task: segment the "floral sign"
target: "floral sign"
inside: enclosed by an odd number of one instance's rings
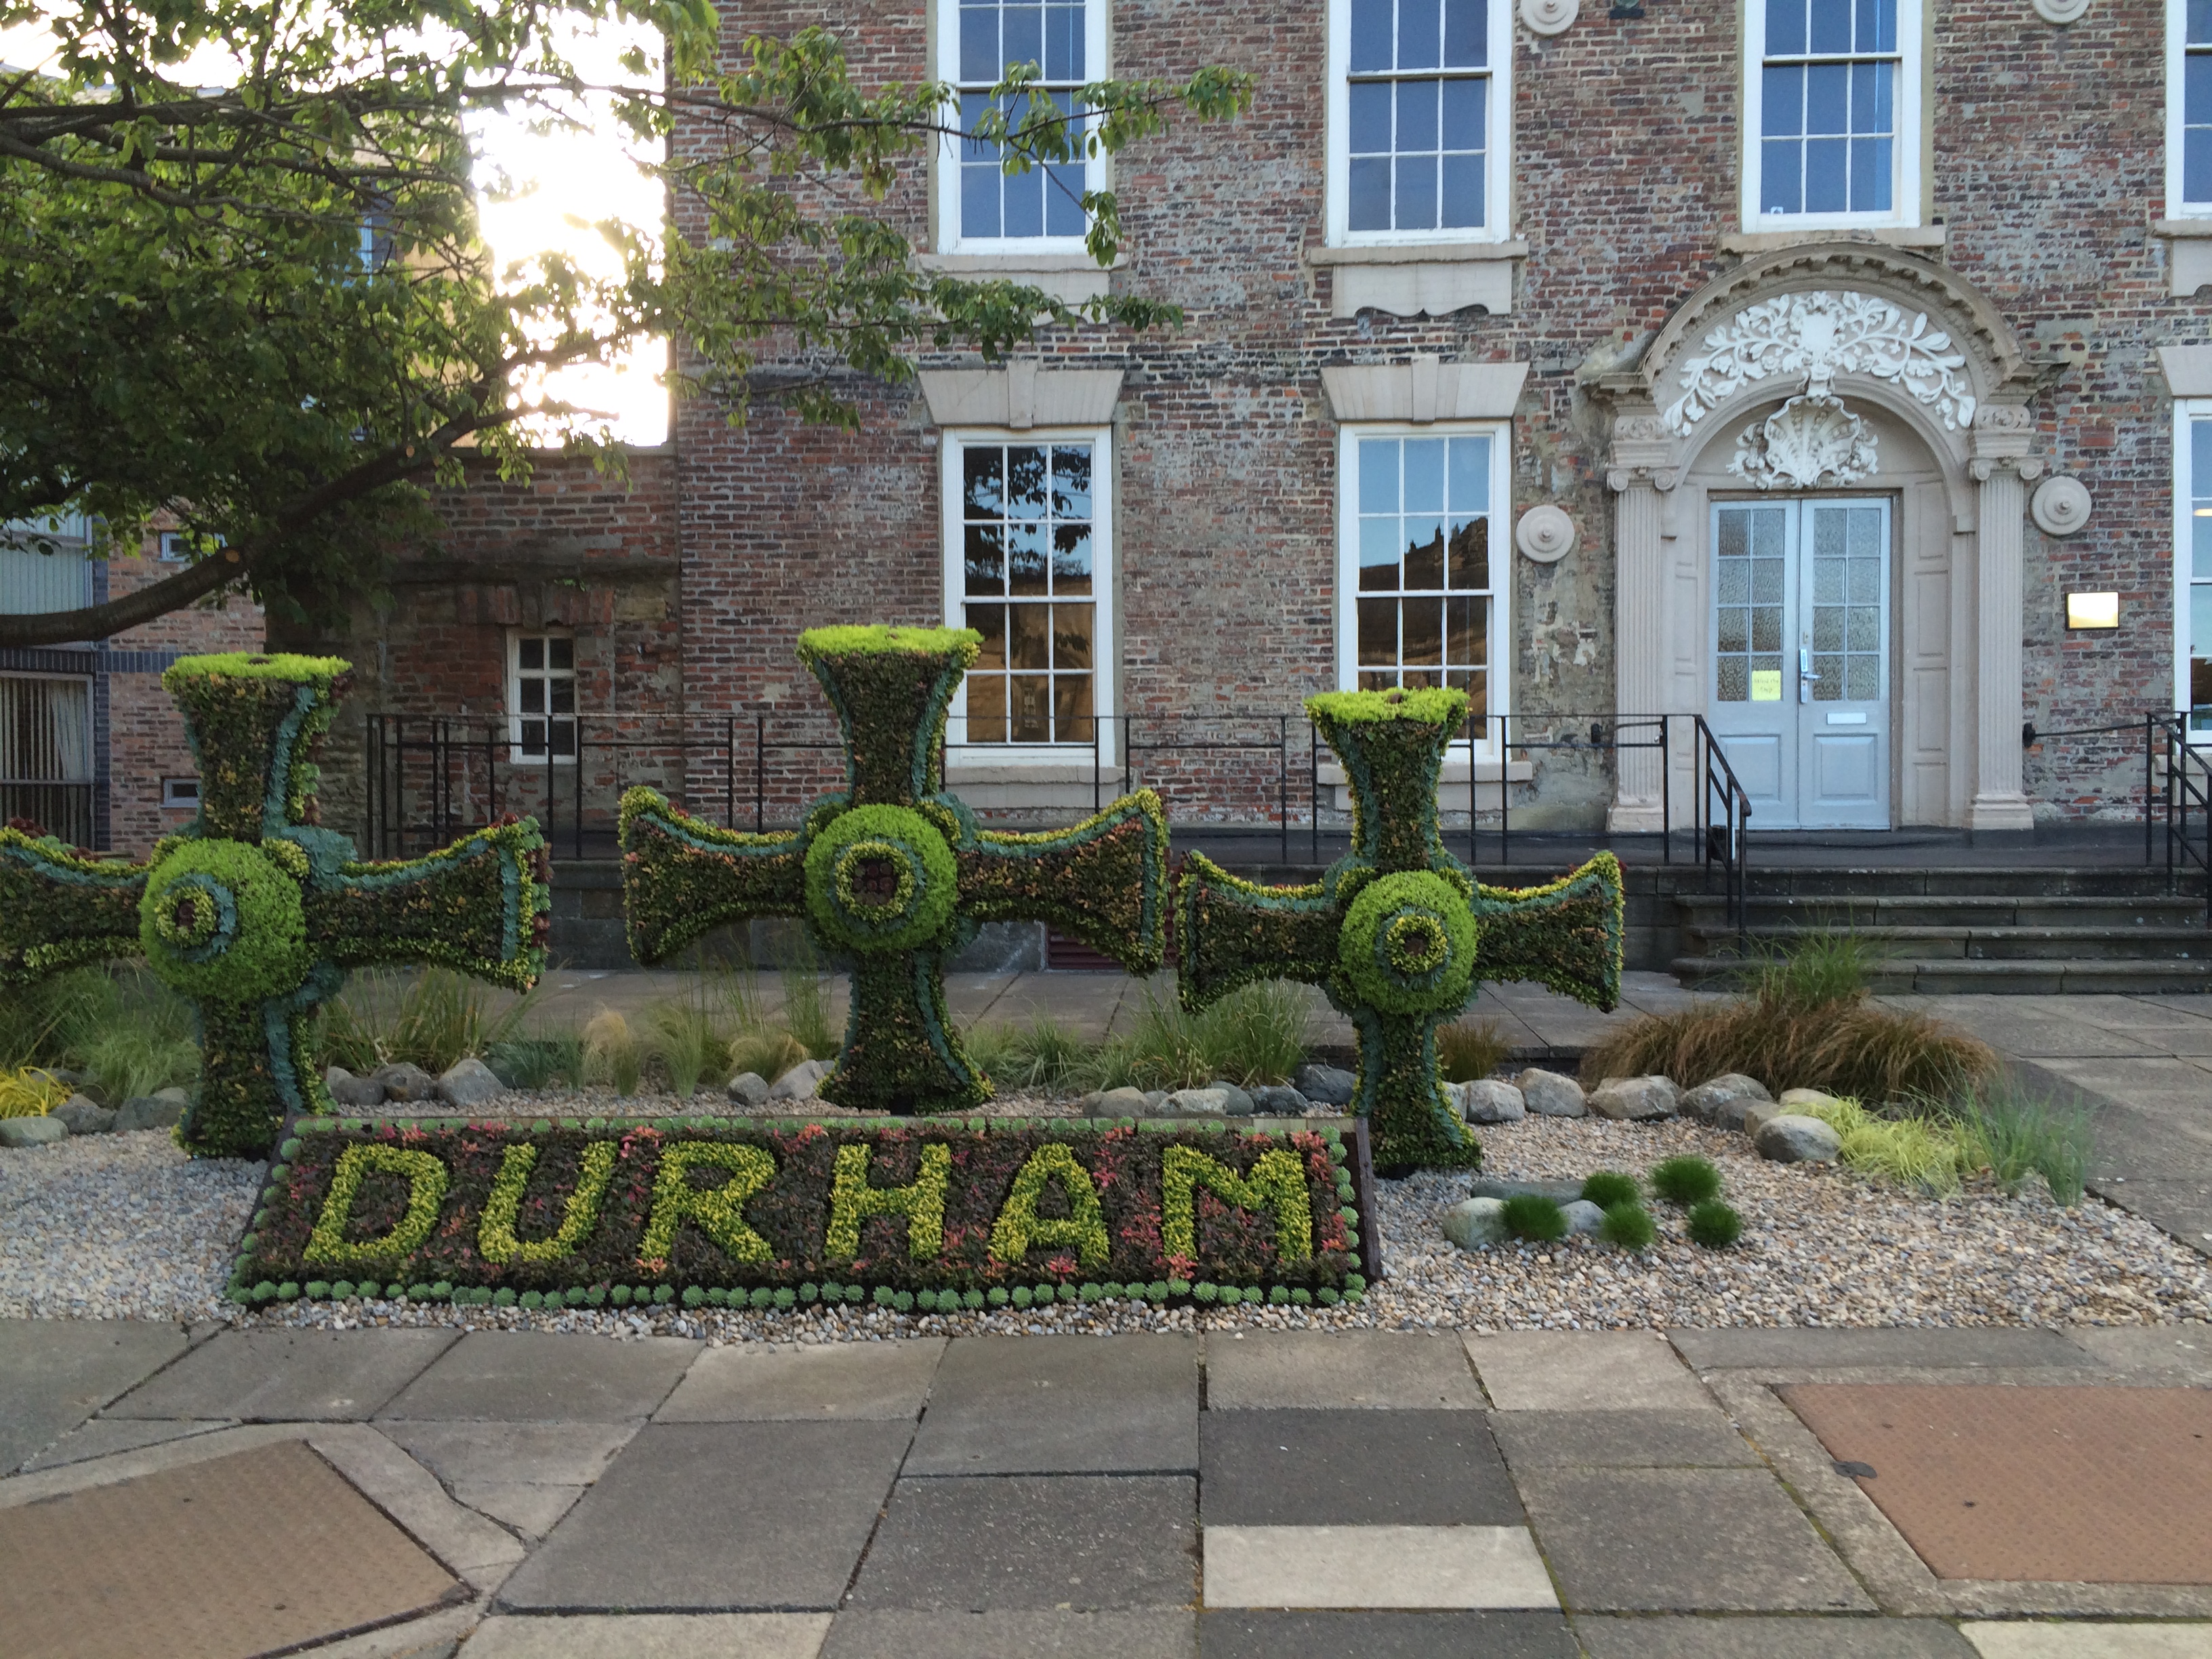
[[[283,1146],[238,1257],[230,1294],[246,1302],[360,1293],[543,1307],[649,1303],[786,1308],[830,1300],[945,1310],[1116,1297],[1329,1305],[1360,1297],[1372,1255],[1363,1130],[1250,1128],[1109,1120],[854,1120],[835,1124],[694,1118],[465,1124],[303,1119]]]

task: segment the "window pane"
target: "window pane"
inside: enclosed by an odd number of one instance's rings
[[[1808,134],[1840,134],[1849,131],[1849,68],[1840,64],[1814,64],[1806,69],[1805,130]]]
[[[2187,128],[2184,136],[2184,168],[2183,195],[2185,202],[2193,204],[2212,202],[2212,126]]]
[[[1085,15],[1081,4],[1051,7],[1047,12],[1045,70],[1048,78],[1058,81],[1081,81],[1086,77],[1085,63]]]
[[[552,756],[572,758],[576,753],[576,732],[573,720],[561,720],[551,723],[550,748]]]
[[[968,518],[998,517],[1003,511],[1005,495],[1003,451],[996,447],[970,447],[963,453],[964,511]]]
[[[1048,592],[1045,526],[1033,523],[1018,523],[1006,526],[1010,592],[1016,596],[1042,597]]]
[[[1893,93],[1895,65],[1887,62],[1856,64],[1852,67],[1852,131],[1866,134],[1889,134],[1893,130]]]
[[[2191,586],[2190,595],[2190,630],[2189,653],[2193,661],[2212,658],[2212,584]]]
[[[1486,719],[1487,712],[1486,690],[1487,673],[1478,672],[1468,675],[1463,682],[1459,675],[1451,676],[1452,683],[1466,691],[1468,697],[1468,710],[1470,717],[1480,723]]]
[[[1850,0],[1810,0],[1808,50],[1814,54],[1843,53],[1852,50],[1853,6]],[[1770,43],[1769,52],[1776,50]]]
[[[1723,653],[1741,653],[1748,650],[1748,611],[1739,606],[1723,606],[1717,613],[1717,649]]]
[[[990,238],[1002,234],[1000,210],[1001,175],[995,160],[987,163],[963,163],[961,168],[961,233],[963,236]]]
[[[1717,664],[1717,701],[1739,702],[1748,701],[1747,665],[1744,657],[1723,658]]]
[[[1455,666],[1480,665],[1486,663],[1487,600],[1461,598],[1448,600],[1447,661]]]
[[[1364,514],[1394,513],[1399,510],[1399,441],[1368,439],[1360,441],[1358,451],[1359,477],[1359,511]],[[2207,471],[2207,479],[2212,481],[2212,471]]]
[[[1440,520],[1409,521],[1407,527],[1407,546],[1404,567],[1404,587],[1408,590],[1436,590],[1443,587],[1444,548],[1443,529]]]
[[[1477,520],[1455,527],[1451,538],[1449,586],[1454,589],[1483,591],[1491,588],[1487,542],[1488,520]]]
[[[1761,652],[1771,652],[1781,648],[1781,616],[1778,607],[1761,606],[1752,611],[1752,636],[1753,650]]]
[[[1360,526],[1360,563],[1359,588],[1364,591],[1395,591],[1400,584],[1400,562],[1403,550],[1400,520],[1395,517],[1364,520]]]
[[[1044,216],[1045,172],[1036,170],[1008,178],[1001,174],[998,177],[1001,202],[1001,234],[1008,238],[1035,237],[1045,234]]]
[[[1794,56],[1804,52],[1806,38],[1805,14],[1806,0],[1766,0],[1765,52],[1771,56]]]
[[[1437,148],[1438,112],[1442,82],[1424,80],[1396,82],[1396,117],[1395,149],[1401,152],[1433,150]]]
[[[1467,78],[1442,82],[1443,111],[1440,137],[1443,149],[1479,150],[1487,147],[1484,120],[1488,81],[1481,78]]]
[[[525,671],[543,670],[544,641],[538,637],[527,637],[519,641],[519,661],[520,668]]]
[[[1090,743],[1093,738],[1091,714],[1091,677],[1087,674],[1075,675],[1056,675],[1054,679],[1055,741],[1065,743]]]
[[[1445,0],[1444,63],[1447,67],[1463,68],[1486,66],[1487,7],[1485,0]]]
[[[1851,143],[1850,210],[1856,212],[1886,211],[1890,207],[1893,145],[1889,138],[1853,140]]]
[[[2212,0],[2188,0],[2186,38],[2189,44],[2212,44]]]
[[[1391,165],[1387,158],[1352,159],[1349,167],[1347,223],[1352,230],[1386,230],[1391,228],[1390,198]]]
[[[1092,566],[1091,531],[1088,526],[1062,523],[1054,527],[1052,589],[1057,596],[1085,595],[1091,592]]]
[[[571,672],[574,665],[573,650],[574,641],[571,637],[557,636],[548,639],[547,645],[550,666],[555,671]]]
[[[1002,58],[1006,64],[1043,64],[1043,10],[1042,7],[1007,4],[1002,9]]]
[[[1437,228],[1437,170],[1436,159],[1432,155],[1401,156],[1397,163],[1395,228],[1401,229],[1429,229]]]
[[[542,714],[546,712],[544,683],[541,678],[527,678],[520,680],[518,687],[520,712],[529,714]]]
[[[1896,51],[1896,29],[1897,19],[1895,0],[1858,0],[1856,49],[1863,52],[1893,52]]]
[[[965,683],[967,714],[966,741],[975,743],[1004,743],[1006,739],[1006,681],[1000,675],[970,673]]]
[[[1441,21],[1438,0],[1399,0],[1397,67],[1402,70],[1436,67],[1440,62]]]
[[[576,710],[575,685],[573,678],[562,678],[551,681],[547,687],[550,712],[562,714],[573,714]]]
[[[1394,0],[1352,0],[1350,70],[1354,73],[1384,71],[1393,67]]]
[[[1443,599],[1409,598],[1402,601],[1402,661],[1408,665],[1441,665],[1443,662]]]
[[[1006,510],[1009,517],[1042,518],[1048,511],[1047,450],[1038,446],[1018,445],[1007,447],[1006,456],[1008,495]]]
[[[1000,79],[1003,60],[999,51],[998,14],[996,6],[963,6],[960,14],[959,75],[963,82],[989,86]]]
[[[1050,667],[1048,622],[1049,606],[1036,605],[1018,605],[1009,607],[1011,665],[1017,670],[1045,670]]]
[[[973,523],[965,527],[964,562],[965,572],[964,592],[970,595],[1000,595],[1005,592],[1005,554],[1001,526],[994,525]]]
[[[1454,515],[1472,515],[1487,513],[1489,507],[1491,440],[1480,437],[1455,438],[1449,441],[1449,497],[1446,505]]]
[[[1480,153],[1445,155],[1442,160],[1442,189],[1440,223],[1444,228],[1478,228],[1485,224],[1485,157]]]
[[[1361,599],[1358,601],[1358,661],[1364,665],[1394,666],[1397,660],[1397,602],[1394,599]]]
[[[1839,212],[1846,210],[1848,204],[1847,181],[1848,142],[1839,139],[1808,139],[1804,143],[1805,161],[1804,205],[1807,212]]]
[[[1052,477],[1051,511],[1058,518],[1084,520],[1091,518],[1091,453],[1087,446],[1057,447],[1051,453]]]
[[[1409,513],[1439,514],[1444,509],[1445,439],[1415,439],[1404,441],[1404,509]]]
[[[1053,666],[1057,672],[1073,669],[1087,670],[1092,667],[1092,638],[1094,607],[1089,605],[1058,605],[1052,607]]]
[[[982,640],[975,669],[978,672],[1005,669],[1006,606],[994,605],[971,605],[965,607],[967,626],[982,635]]]
[[[544,755],[546,750],[546,724],[543,720],[525,720],[520,723],[520,748],[526,755]]]
[[[1046,234],[1062,237],[1082,236],[1089,228],[1082,201],[1085,185],[1083,167],[1080,163],[1057,164],[1042,170],[1045,185]]]
[[[1385,154],[1391,149],[1391,104],[1392,83],[1385,82],[1352,82],[1348,88],[1349,119],[1349,152],[1354,155]]]
[[[1013,675],[1009,680],[1011,740],[1017,743],[1046,743],[1050,741],[1051,681],[1049,675]]]

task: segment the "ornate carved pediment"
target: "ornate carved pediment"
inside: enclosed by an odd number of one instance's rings
[[[1729,471],[1762,489],[1836,488],[1856,483],[1874,473],[1878,465],[1876,436],[1864,421],[1833,396],[1807,393],[1794,397],[1762,422],[1752,422],[1739,435]]]

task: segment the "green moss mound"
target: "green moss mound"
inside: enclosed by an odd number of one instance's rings
[[[958,872],[953,851],[939,829],[913,808],[879,805],[855,808],[836,817],[808,847],[805,862],[808,915],[830,943],[858,952],[876,953],[917,949],[938,939],[955,914]]]
[[[1686,1207],[1716,1199],[1721,1189],[1721,1176],[1714,1165],[1702,1158],[1686,1156],[1667,1159],[1651,1170],[1649,1178],[1653,1192],[1666,1201]]]
[[[1385,875],[1364,886],[1347,909],[1339,939],[1338,959],[1341,971],[1359,996],[1385,1013],[1449,1015],[1465,1006],[1474,970],[1477,939],[1474,921],[1465,896],[1441,877],[1427,871]]]
[[[1620,1204],[1635,1204],[1640,1201],[1641,1189],[1634,1177],[1619,1171],[1601,1170],[1594,1173],[1584,1181],[1581,1198],[1607,1211]]]
[[[1553,1243],[1565,1237],[1570,1226],[1561,1206],[1540,1194],[1520,1194],[1504,1200],[1501,1219],[1509,1236],[1528,1242]]]
[[[1692,1206],[1687,1218],[1687,1231],[1692,1242],[1707,1249],[1726,1249],[1736,1244],[1741,1235],[1743,1224],[1741,1216],[1733,1207],[1717,1200],[1710,1200]]]

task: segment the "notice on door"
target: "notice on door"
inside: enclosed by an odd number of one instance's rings
[[[1750,700],[1754,702],[1782,701],[1782,672],[1778,670],[1753,670],[1750,675]]]

